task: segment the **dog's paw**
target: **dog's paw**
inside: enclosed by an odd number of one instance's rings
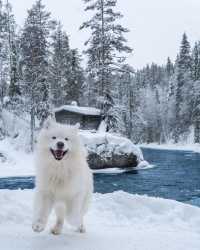
[[[54,235],[58,235],[61,234],[62,228],[57,226],[57,225],[53,227],[50,232]]]
[[[32,228],[34,232],[42,232],[43,231],[45,227],[43,223],[39,221],[37,222],[36,222],[32,224]]]

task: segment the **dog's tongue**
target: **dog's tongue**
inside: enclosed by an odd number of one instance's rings
[[[50,149],[51,152],[56,160],[62,160],[62,159],[66,153],[68,151],[64,151],[60,149],[55,149],[57,150]]]
[[[61,158],[63,155],[63,151],[61,150],[56,150],[54,151],[57,158]]]

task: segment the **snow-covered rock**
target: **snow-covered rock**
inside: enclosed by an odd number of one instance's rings
[[[1,249],[6,250],[44,250],[42,249],[54,250],[118,250],[199,250],[200,242],[200,208],[187,205],[174,201],[157,198],[151,198],[146,196],[132,195],[121,191],[110,194],[94,194],[92,203],[85,219],[87,233],[83,234],[77,233],[65,226],[63,232],[60,236],[54,236],[49,234],[50,227],[54,224],[53,214],[50,218],[50,221],[45,231],[40,234],[34,233],[31,228],[32,218],[32,208],[33,190],[16,191],[0,190],[0,202],[1,206],[0,213],[0,235]]]
[[[108,133],[99,133],[101,132],[94,133],[87,131],[81,131],[81,135],[83,142],[86,146],[88,151],[88,158],[89,164],[92,169],[115,168],[122,168],[135,167],[143,161],[143,156],[141,150],[130,141],[129,139]]]
[[[92,169],[115,168],[124,168],[135,167],[139,164],[146,164],[143,160],[143,156],[141,151],[139,147],[135,146],[129,139],[109,133],[103,132],[103,127],[100,131],[94,132],[83,130],[80,132],[83,142],[86,146],[88,151],[88,158],[89,164]],[[3,118],[7,133],[11,137],[10,140],[6,140],[6,142],[12,144],[12,149],[15,149],[23,151],[29,151],[30,147],[30,125],[28,116],[23,118],[22,118],[5,110],[3,112]],[[71,108],[81,108],[83,112],[88,112],[88,108],[86,111],[83,107],[69,106]],[[94,108],[89,108],[90,112],[96,112]],[[0,149],[2,144],[0,143]],[[9,159],[9,152],[8,157]],[[104,126],[104,124],[101,125]]]

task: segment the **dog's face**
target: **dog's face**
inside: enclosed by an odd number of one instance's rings
[[[64,139],[62,135],[59,135],[59,133],[53,133],[51,137],[50,146],[50,150],[52,154],[56,160],[62,160],[65,155],[67,154],[70,149],[70,145],[69,136],[66,135],[66,136]]]
[[[44,124],[44,126],[41,132],[38,143],[43,149],[47,150],[56,161],[60,161],[64,158],[74,150],[75,150],[76,141],[78,136],[78,129],[79,125],[71,126],[67,125],[59,124],[54,121],[48,119]]]

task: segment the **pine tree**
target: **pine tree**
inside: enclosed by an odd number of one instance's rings
[[[12,103],[13,108],[16,107],[19,97],[21,94],[19,82],[19,40],[16,34],[16,25],[13,13],[12,12],[12,7],[8,1],[7,2],[5,7],[6,17],[6,30],[8,43],[9,63],[9,90],[8,94]]]
[[[200,143],[200,42],[196,42],[192,52],[192,77],[194,81],[193,88],[193,94],[192,92],[191,102],[193,106],[192,115],[192,119],[194,126],[194,142],[196,143]]]
[[[3,102],[3,98],[7,95],[9,79],[9,51],[7,31],[7,19],[6,14],[2,1],[0,0],[0,99],[2,104]]]
[[[200,80],[200,42],[196,42],[192,52],[192,76],[194,81]]]
[[[174,71],[174,67],[173,63],[172,63],[170,58],[169,57],[167,58],[166,71],[168,79],[173,75]]]
[[[53,23],[50,17],[50,13],[45,11],[45,6],[43,5],[41,0],[37,0],[36,2],[28,12],[28,16],[25,22],[22,34],[21,41],[22,62],[23,78],[23,93],[26,98],[26,106],[31,117],[31,144],[33,149],[34,136],[35,124],[35,116],[39,119],[41,125],[49,113],[49,90],[48,77],[49,43],[50,32],[53,27]]]
[[[71,101],[75,101],[80,104],[82,95],[83,90],[84,78],[84,74],[83,70],[81,66],[81,58],[79,54],[77,49],[73,49],[72,51],[71,49],[71,69],[69,77],[69,88],[67,92],[66,99]]]
[[[50,76],[51,90],[51,94],[52,102],[54,106],[58,106],[66,104],[68,99],[66,98],[69,88],[69,80],[71,72],[71,51],[69,45],[69,41],[68,37],[66,33],[62,31],[62,27],[60,23],[59,23],[52,37],[53,38],[52,47],[52,57],[50,65]]]
[[[93,11],[94,14],[90,20],[86,22],[84,22],[80,29],[86,28],[91,30],[91,36],[89,40],[84,44],[88,47],[85,52],[88,56],[88,65],[87,69],[90,74],[90,77],[93,77],[94,90],[98,95],[97,105],[101,108],[103,113],[108,121],[107,122],[111,127],[113,122],[109,121],[112,117],[109,110],[115,106],[111,91],[111,87],[112,83],[113,73],[126,58],[121,54],[124,52],[130,53],[132,51],[131,48],[126,45],[126,40],[123,35],[129,31],[116,22],[123,16],[120,12],[115,12],[114,9],[117,3],[117,0],[83,0],[87,5],[84,11]]]
[[[136,122],[134,118],[135,115],[137,111],[137,104],[138,99],[136,95],[137,95],[137,88],[136,83],[133,79],[133,77],[134,71],[132,67],[127,64],[126,64],[121,67],[121,69],[120,76],[119,75],[120,79],[115,80],[120,83],[118,89],[118,107],[122,107],[118,109],[120,110],[118,115],[122,115],[121,120],[122,118],[121,125],[123,121],[123,123],[124,129],[119,127],[118,130],[127,136],[131,139],[135,138],[134,137],[133,128],[133,123]]]
[[[190,50],[190,45],[187,38],[187,36],[184,32],[181,44],[180,51],[177,64],[176,73],[176,81],[177,87],[176,85],[175,104],[175,123],[174,140],[176,144],[179,140],[181,135],[189,129],[190,113],[188,113],[188,107],[186,102],[187,98],[188,90],[188,86],[190,89],[190,84],[192,80],[192,76],[191,72],[192,68],[192,64]]]

